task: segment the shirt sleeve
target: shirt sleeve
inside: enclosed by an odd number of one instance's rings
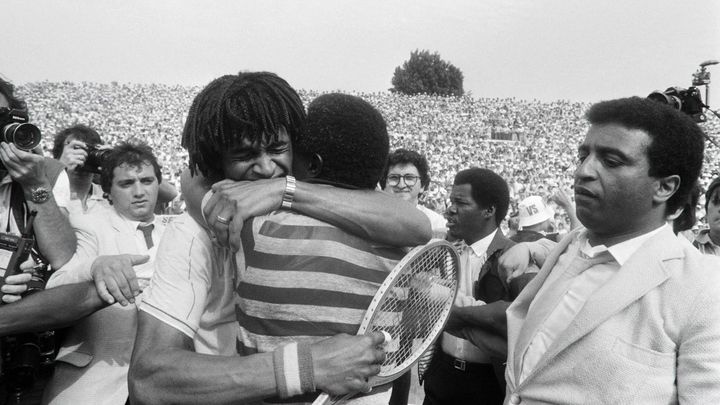
[[[211,242],[206,232],[187,215],[172,222],[166,230],[158,249],[155,261],[155,269],[149,287],[145,292],[140,309],[159,320],[180,331],[192,339],[197,332],[210,288],[211,276],[214,258]]]

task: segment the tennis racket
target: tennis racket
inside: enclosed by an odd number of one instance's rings
[[[378,375],[370,378],[369,383],[374,387],[388,383],[403,375],[434,342],[442,331],[446,323],[457,292],[459,258],[454,246],[443,240],[432,240],[428,244],[414,248],[396,265],[376,292],[358,330],[358,334],[382,331],[392,336],[392,340],[385,343],[386,358]],[[313,405],[341,404],[355,394],[336,397],[323,393],[314,401]]]

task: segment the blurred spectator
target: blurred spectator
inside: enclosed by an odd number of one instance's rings
[[[699,232],[693,243],[703,254],[710,254],[720,256],[720,177],[714,179],[709,186],[705,196],[705,202],[706,220],[709,228]]]
[[[445,218],[436,212],[420,204],[421,197],[427,192],[430,182],[427,159],[417,152],[400,148],[389,155],[384,175],[380,181],[381,187],[387,192],[412,203],[427,216],[431,223],[434,238],[444,239],[447,230]]]

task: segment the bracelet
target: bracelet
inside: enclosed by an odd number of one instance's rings
[[[277,395],[281,398],[287,398],[315,391],[313,363],[310,345],[305,343],[297,343],[293,342],[284,346],[279,347],[273,351],[273,361]]]
[[[285,177],[286,181],[285,189],[282,198],[281,208],[284,209],[291,210],[293,201],[294,201],[294,197],[296,189],[296,180],[294,176],[289,175]]]

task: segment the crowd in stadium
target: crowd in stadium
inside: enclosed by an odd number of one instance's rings
[[[583,115],[590,104],[561,100],[548,102],[510,98],[443,97],[426,95],[409,96],[391,93],[350,93],[364,98],[381,111],[387,122],[391,140],[391,149],[404,148],[417,151],[428,158],[430,169],[431,184],[422,203],[440,213],[444,212],[453,176],[458,170],[473,166],[487,167],[501,175],[511,186],[511,200],[514,207],[524,198],[535,194],[548,198],[559,188],[571,195],[572,178],[577,152],[576,147],[587,129]],[[32,121],[42,130],[46,145],[52,145],[52,137],[60,130],[75,124],[85,124],[97,130],[107,144],[113,145],[123,140],[139,139],[147,142],[152,146],[162,165],[164,175],[179,189],[179,175],[187,163],[187,153],[180,145],[180,136],[190,103],[201,87],[174,86],[158,84],[113,84],[64,82],[36,82],[18,86],[18,93],[27,98]],[[720,148],[708,143],[701,182],[703,192],[720,170]],[[707,121],[701,125],[710,137],[720,141],[720,119],[708,113]],[[309,90],[298,90],[305,105],[322,93]],[[568,221],[562,210],[557,209],[557,223],[564,229],[569,229]],[[508,135],[515,141],[493,140],[493,134]],[[699,218],[703,218],[703,200],[698,203]]]

